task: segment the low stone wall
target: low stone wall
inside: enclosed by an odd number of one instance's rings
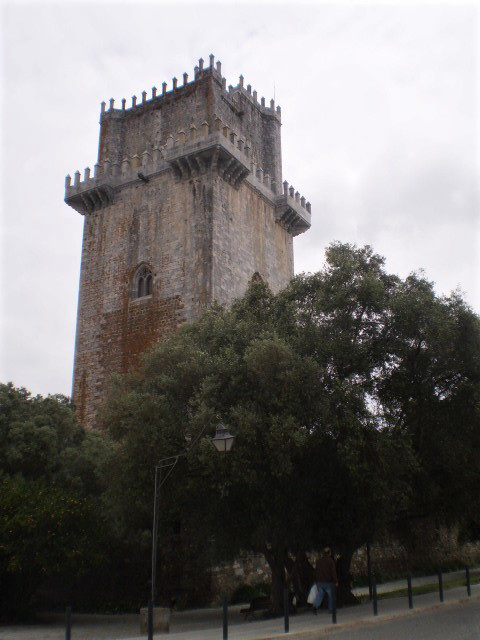
[[[420,571],[457,565],[480,566],[480,542],[459,544],[457,528],[442,528],[432,532],[419,554],[408,554],[406,548],[394,539],[385,540],[382,544],[371,544],[371,558],[373,571],[381,578],[405,575],[409,572]],[[262,582],[271,582],[270,568],[263,555],[245,553],[233,562],[223,564],[213,568],[211,572],[213,604],[218,604],[224,595],[230,597],[240,585],[255,585]],[[351,573],[354,580],[367,575],[367,562],[366,545],[356,551],[352,558]],[[311,564],[314,565],[318,555],[312,552],[308,557]]]
[[[420,551],[408,553],[405,547],[395,540],[389,539],[380,544],[371,545],[370,553],[373,571],[379,575],[386,578],[418,571],[433,570],[439,567],[446,567],[458,565],[466,565],[471,566],[480,565],[480,542],[460,544],[458,540],[458,528],[440,528],[425,540],[425,544]],[[353,578],[367,575],[367,560],[366,545],[356,551],[352,559],[351,571]]]
[[[245,584],[252,586],[261,582],[270,582],[271,578],[271,572],[268,564],[262,554],[249,554],[245,553],[233,562],[220,565],[212,569],[212,593],[216,603],[224,595],[230,598],[233,593],[240,585]]]

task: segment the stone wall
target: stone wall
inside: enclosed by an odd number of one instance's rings
[[[216,203],[213,227],[213,283],[213,298],[222,303],[229,303],[242,296],[255,273],[259,274],[275,293],[287,286],[293,275],[293,238],[286,230],[276,223],[272,204],[266,201],[245,181],[237,190],[217,178],[216,183],[219,202]]]
[[[371,546],[372,569],[381,580],[391,577],[406,576],[408,572],[430,572],[439,567],[468,566],[472,567],[480,565],[480,542],[460,544],[458,540],[458,530],[442,528],[438,531],[437,543],[417,556],[408,556],[406,549],[394,539],[386,540],[382,545],[376,544]],[[230,597],[241,584],[253,586],[259,583],[271,583],[271,570],[263,555],[245,553],[232,563],[223,564],[212,569],[212,584],[213,604],[218,604],[224,595]],[[367,561],[366,546],[357,550],[352,558],[351,571],[353,581],[364,581],[367,575]],[[313,567],[319,554],[311,553],[307,556]]]
[[[253,586],[262,582],[270,583],[271,579],[271,571],[269,566],[262,554],[246,554],[241,556],[232,563],[228,563],[212,568],[212,584],[213,604],[217,603],[221,600],[223,596],[231,597],[235,590],[241,585],[248,585]]]
[[[293,274],[292,236],[275,222],[273,208],[246,183],[237,190],[217,176],[208,175],[185,181],[173,181],[170,174],[164,173],[151,180],[148,184],[130,185],[122,189],[113,205],[86,216],[79,304],[74,385],[74,397],[80,420],[87,426],[93,426],[96,413],[104,396],[109,376],[115,372],[124,372],[138,363],[139,355],[157,341],[175,330],[179,323],[197,318],[213,299],[225,305],[242,295],[256,271],[276,291],[286,286]],[[151,268],[153,276],[153,295],[138,299],[132,298],[132,279],[138,266],[144,263]]]
[[[384,579],[393,576],[406,575],[410,572],[430,572],[442,567],[447,568],[457,566],[478,566],[480,562],[480,542],[472,543],[460,543],[458,537],[458,531],[457,527],[447,528],[443,527],[435,532],[435,540],[426,541],[424,546],[417,552],[408,552],[406,548],[394,539],[390,539],[381,544],[371,545],[370,556],[371,554],[372,571]],[[365,546],[357,550],[352,559],[351,570],[354,579],[367,575],[367,555]]]

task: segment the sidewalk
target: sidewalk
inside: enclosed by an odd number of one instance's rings
[[[480,603],[480,586],[476,585],[472,587],[472,596],[468,599],[465,586],[444,591],[444,602],[440,604],[438,592],[414,597],[413,601],[414,609],[408,610],[408,601],[407,597],[386,599],[378,601],[378,616],[373,616],[373,608],[371,603],[346,608],[338,610],[336,628],[344,628],[373,624],[377,621],[411,615],[438,607],[444,607],[454,603],[474,599]],[[331,616],[326,611],[314,616],[310,610],[290,617],[289,624],[290,632],[285,634],[283,617],[272,620],[257,620],[253,622],[235,622],[232,614],[229,629],[229,640],[270,640],[286,637],[290,639],[301,640],[316,639],[328,634],[334,627]],[[220,610],[217,624],[209,629],[183,631],[174,629],[176,623],[172,624],[170,636],[173,640],[210,640],[222,638],[221,615]],[[138,636],[134,636],[128,640],[138,640]],[[423,584],[428,584],[432,580],[427,580]]]
[[[337,610],[337,625],[332,625],[332,617],[326,611],[314,616],[310,610],[290,616],[290,633],[284,634],[284,618],[260,619],[247,623],[239,610],[246,605],[236,605],[229,608],[229,640],[271,640],[283,637],[298,640],[306,640],[320,638],[335,629],[353,628],[403,616],[415,615],[421,612],[469,600],[480,601],[480,585],[473,585],[471,598],[467,598],[466,587],[458,587],[444,591],[444,603],[440,603],[438,592],[413,597],[414,610],[409,610],[407,597],[383,599],[378,601],[378,616],[374,617],[372,604],[368,603]],[[139,619],[137,615],[106,616],[73,614],[72,640],[145,640],[146,636],[139,635]],[[175,640],[222,640],[222,609],[201,609],[172,613],[170,634],[156,634],[155,639],[168,638]],[[44,624],[0,627],[0,639],[5,640],[64,640],[65,632],[62,616],[54,616]],[[397,581],[378,586],[378,592],[392,591],[406,586],[406,581]],[[413,586],[437,582],[437,575],[413,579]],[[444,574],[444,582],[455,577],[463,577],[464,571]]]
[[[406,588],[407,584],[406,578],[405,579],[387,582],[382,584],[377,584],[377,593],[380,594],[386,593]],[[412,587],[430,584],[438,584],[438,574],[418,577],[412,577]],[[448,580],[461,579],[465,579],[465,570],[460,570],[443,574],[443,579],[444,583]],[[353,588],[353,592],[357,597],[363,595],[368,595],[369,591],[368,585],[366,587]],[[476,569],[471,569],[471,576],[478,575],[480,570]]]

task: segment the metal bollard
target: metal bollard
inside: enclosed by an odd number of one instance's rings
[[[466,578],[467,594],[469,598],[471,595],[471,589],[470,574],[469,567],[467,566],[465,567],[466,573]]]
[[[408,598],[409,605],[409,609],[413,609],[413,598],[412,587],[411,576],[410,573],[407,577]]]
[[[71,619],[72,615],[72,610],[71,606],[67,606],[66,609],[66,623],[65,636],[65,640],[71,640],[71,627],[72,623]]]
[[[228,603],[227,598],[225,595],[223,602],[223,640],[228,640]]]
[[[147,636],[148,640],[153,640],[153,601],[149,600],[148,604],[147,613]]]
[[[377,595],[376,578],[373,574],[372,576],[372,587],[373,607],[373,612],[374,616],[378,616],[378,606]]]
[[[337,624],[337,618],[336,601],[335,592],[333,592],[332,595],[332,624]]]
[[[284,590],[284,628],[285,633],[289,633],[289,592],[287,587],[285,587]]]
[[[370,544],[368,543],[366,544],[367,558],[367,570],[368,574],[369,594],[369,599],[371,602],[372,598],[372,574],[371,561],[370,548]]]
[[[441,602],[443,603],[444,599],[443,584],[443,579],[442,572],[438,570],[439,591],[439,595],[440,601]]]

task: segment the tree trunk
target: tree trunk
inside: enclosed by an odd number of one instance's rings
[[[264,548],[264,555],[270,567],[272,576],[271,589],[271,613],[277,615],[281,614],[283,611],[283,592],[286,585],[286,574],[285,570],[286,554],[285,550],[274,550],[271,548]]]
[[[347,550],[337,559],[336,564],[338,584],[337,591],[337,607],[347,606],[357,604],[359,604],[359,600],[353,595],[351,588],[351,581],[352,577],[350,571],[350,567],[354,550]]]

